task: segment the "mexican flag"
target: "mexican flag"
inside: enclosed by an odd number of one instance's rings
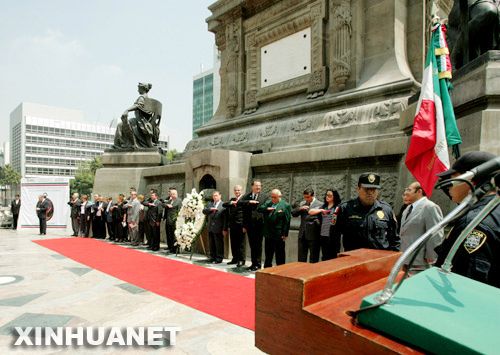
[[[451,73],[451,66],[446,39],[446,26],[438,24],[433,27],[429,49],[427,55],[420,96],[416,112],[411,139],[405,162],[407,167],[429,197],[432,195],[434,186],[438,178],[436,174],[448,170],[450,166],[448,150],[448,146],[458,146],[461,142],[461,138],[457,128],[454,112],[449,93]]]

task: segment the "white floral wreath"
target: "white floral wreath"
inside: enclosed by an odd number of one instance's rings
[[[181,251],[191,248],[192,245],[201,233],[205,222],[205,216],[203,213],[204,204],[203,199],[203,191],[197,194],[196,189],[192,189],[191,193],[184,198],[182,202],[182,206],[176,220],[176,231],[175,229],[176,244],[180,247]]]

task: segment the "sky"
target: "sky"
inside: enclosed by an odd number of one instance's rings
[[[213,67],[214,35],[208,31],[205,19],[211,15],[208,6],[216,0],[194,0],[184,1],[162,0],[144,0],[140,2],[128,0],[16,0],[2,3],[0,21],[0,142],[8,141],[9,137],[9,114],[23,101],[80,110],[84,112],[86,121],[107,124],[114,118],[118,118],[125,109],[131,106],[137,97],[137,82],[148,82],[153,84],[149,96],[161,101],[163,105],[161,135],[169,136],[172,148],[182,151],[192,135],[192,76]]]

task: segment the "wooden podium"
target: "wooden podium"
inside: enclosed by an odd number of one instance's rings
[[[256,273],[256,318],[255,341],[257,347],[268,354],[334,354],[349,353],[378,354],[397,353],[416,354],[421,352],[401,344],[394,340],[352,323],[351,318],[345,312],[358,309],[364,297],[383,289],[387,276],[401,253],[367,249],[361,249],[343,253],[340,258],[314,264],[296,262],[262,270]]]

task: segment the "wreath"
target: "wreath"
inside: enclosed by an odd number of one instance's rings
[[[200,235],[203,229],[205,221],[205,216],[203,213],[204,206],[203,197],[203,191],[197,194],[196,189],[192,189],[191,193],[189,194],[183,199],[181,208],[176,219],[176,231],[175,229],[176,244],[180,249],[181,251],[190,250],[192,245]]]

